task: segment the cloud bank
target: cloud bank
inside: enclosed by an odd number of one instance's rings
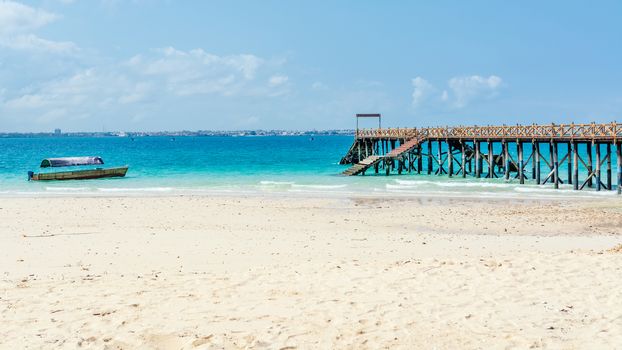
[[[277,72],[281,66],[261,57],[249,54],[242,54],[221,56],[208,53],[201,48],[184,51],[169,46],[134,56],[127,60],[104,66],[96,66],[80,70],[68,76],[40,82],[28,86],[20,91],[9,94],[0,103],[0,109],[7,115],[27,116],[41,124],[52,123],[60,119],[69,120],[92,117],[104,113],[113,114],[123,110],[130,114],[142,113],[146,110],[156,108],[163,101],[176,101],[180,104],[185,99],[195,96],[201,96],[265,98],[280,96],[287,93],[288,77]],[[131,119],[135,121],[143,121],[144,117]]]

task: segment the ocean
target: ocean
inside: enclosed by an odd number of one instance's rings
[[[353,142],[353,136],[262,136],[255,137],[81,137],[0,138],[0,196],[41,196],[148,195],[273,194],[277,195],[344,196],[464,196],[509,198],[536,197],[559,198],[616,196],[615,191],[596,192],[592,189],[573,191],[570,185],[562,185],[560,190],[554,190],[552,184],[540,186],[529,180],[523,185],[518,184],[518,180],[485,179],[409,174],[386,176],[369,171],[367,176],[346,177],[338,175],[348,167],[337,164]],[[45,182],[27,181],[27,171],[49,171],[38,168],[42,159],[51,157],[82,156],[97,155],[103,158],[106,166],[130,165],[127,177],[94,180]],[[565,180],[567,172],[566,163],[560,165],[560,177]],[[614,154],[612,178],[616,181]],[[531,165],[525,168],[530,179]],[[567,151],[560,145],[560,156]],[[546,178],[545,163],[541,174]],[[585,178],[584,168],[579,176]],[[525,148],[528,155],[531,149]],[[542,156],[547,157],[545,149]]]

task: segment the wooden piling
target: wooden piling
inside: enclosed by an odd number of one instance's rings
[[[559,178],[558,165],[559,167],[558,160],[558,150],[557,143],[556,143],[552,140],[551,139],[551,143],[553,151],[552,157],[553,159],[553,176],[554,188],[557,189],[559,188]]]
[[[586,149],[588,162],[587,166],[588,176],[589,176],[588,181],[588,187],[592,187],[593,183],[592,179],[593,177],[593,170],[592,151],[592,147],[593,141],[586,143]]]
[[[453,157],[453,145],[447,141],[446,140],[447,145],[447,149],[448,171],[448,176],[451,177],[453,176],[453,162],[454,164]]]
[[[460,143],[461,147],[461,153],[462,159],[461,157],[462,177],[465,178],[466,178],[466,158],[464,142],[461,139]]]
[[[531,151],[532,151],[531,157],[532,171],[532,179],[535,180],[536,178],[536,171],[535,152],[535,141],[532,140],[532,147]]]
[[[619,195],[622,194],[622,142],[617,144],[616,158],[617,160],[617,188],[618,188],[617,192]]]
[[[474,140],[475,152],[475,177],[480,179],[481,175],[481,168],[482,166],[481,161],[480,146],[480,142],[476,140]]]
[[[442,175],[443,170],[442,161],[442,143],[439,139],[437,142],[438,150],[437,149],[438,160],[438,175]]]
[[[576,141],[573,141],[572,145],[573,161],[573,189],[578,191],[579,187],[579,182],[578,175],[579,171],[578,162],[578,145]]]
[[[427,143],[427,173],[429,176],[432,172],[433,165],[432,152],[432,143],[433,142],[429,141]]]
[[[601,190],[601,156],[600,143],[595,143],[596,151],[596,190],[599,191]]]
[[[537,185],[541,184],[541,173],[540,152],[540,143],[536,141],[534,150],[535,154],[535,177]]]
[[[606,154],[607,159],[606,180],[607,188],[608,190],[612,190],[612,161],[611,144],[607,142],[606,146],[606,150],[607,156]]]
[[[568,142],[568,157],[567,155],[568,161],[568,184],[572,184],[572,146],[570,142]]]
[[[422,159],[423,155],[422,154],[422,147],[420,144],[418,147],[418,152],[419,154],[417,158],[417,174],[421,174],[422,164]]]
[[[493,149],[493,145],[492,141],[488,140],[488,156],[489,170],[488,177],[493,179],[494,175],[495,168],[494,164]]]
[[[474,157],[473,153],[472,153],[468,160],[468,174],[473,174],[473,157]]]
[[[357,142],[357,151],[358,161],[360,162],[362,160],[361,155],[361,142],[359,142],[361,141]]]
[[[549,161],[550,171],[553,172],[554,172],[555,168],[554,167],[554,152],[553,141],[552,139],[549,143]],[[549,179],[548,178],[544,180],[546,181],[545,182]]]
[[[519,180],[520,184],[524,184],[524,176],[523,149],[523,145],[521,141],[517,139],[517,143],[518,163],[518,172]]]
[[[506,141],[502,141],[502,148],[504,164],[504,178],[506,181],[509,180],[510,161],[509,156],[509,145]]]

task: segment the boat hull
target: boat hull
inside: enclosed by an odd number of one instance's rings
[[[94,179],[112,177],[125,177],[129,166],[120,167],[103,169],[96,169],[82,170],[47,173],[29,174],[29,180],[38,181],[61,180],[73,180]]]

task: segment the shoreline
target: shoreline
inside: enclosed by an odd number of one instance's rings
[[[235,190],[221,190],[210,188],[180,188],[168,187],[120,188],[62,188],[55,192],[52,186],[49,191],[38,191],[8,190],[0,191],[0,198],[89,198],[176,197],[192,196],[201,197],[247,197],[308,198],[398,198],[406,199],[429,198],[463,199],[518,200],[562,200],[577,201],[581,200],[592,201],[612,201],[619,200],[622,204],[622,196],[617,194],[616,190],[607,190],[599,191],[589,190],[575,191],[571,189],[557,189],[539,188],[533,191],[527,190],[520,190],[513,192],[490,192],[474,191],[470,193],[443,191],[433,192],[424,190],[420,192],[392,190],[344,191],[298,190],[239,189]]]

